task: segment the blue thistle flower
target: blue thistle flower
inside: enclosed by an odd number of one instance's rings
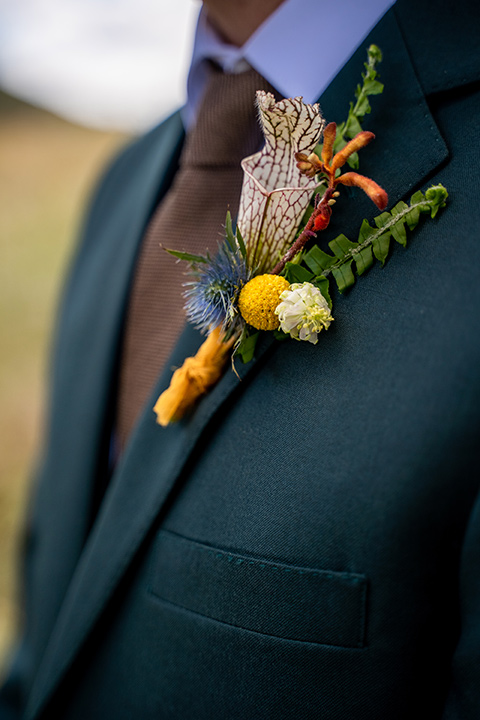
[[[212,328],[221,324],[227,330],[237,320],[238,312],[236,305],[239,293],[243,286],[250,278],[251,274],[241,253],[233,251],[226,242],[219,246],[219,252],[213,257],[207,254],[205,263],[192,263],[190,270],[195,279],[185,284],[186,289],[183,295],[186,299],[185,308],[188,320],[198,329],[205,334]]]

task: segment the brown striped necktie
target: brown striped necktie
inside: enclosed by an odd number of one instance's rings
[[[214,253],[221,237],[227,209],[236,217],[242,182],[241,160],[259,149],[262,139],[254,104],[256,90],[276,91],[253,69],[237,74],[225,74],[212,64],[210,77],[194,128],[188,133],[180,160],[180,166],[170,189],[157,208],[145,234],[135,272],[127,313],[120,369],[116,432],[120,447],[124,448],[134,424],[173,348],[185,321],[182,294],[186,266],[167,254],[160,246],[196,254],[204,254],[207,248]]]

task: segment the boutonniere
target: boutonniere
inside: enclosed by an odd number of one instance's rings
[[[259,332],[273,332],[278,339],[290,338],[316,345],[322,332],[327,331],[333,320],[329,283],[332,277],[341,293],[355,283],[355,273],[362,276],[376,259],[383,265],[388,255],[392,238],[405,247],[407,241],[406,230],[414,230],[423,213],[434,217],[445,204],[447,193],[441,184],[414,194],[408,204],[400,201],[387,213],[388,195],[376,181],[359,173],[359,151],[376,138],[373,133],[362,129],[361,122],[370,109],[368,97],[383,92],[376,68],[381,59],[380,49],[372,45],[368,50],[368,59],[346,121],[337,127],[333,122],[326,124],[317,105],[306,104],[300,97],[275,101],[273,95],[258,90],[256,101],[265,140],[264,149],[242,161],[244,176],[238,219],[234,229],[229,212],[225,223],[225,238],[214,254],[196,255],[174,251],[168,252],[189,264],[184,296],[187,319],[207,337],[195,356],[187,359],[174,373],[169,387],[159,398],[154,408],[158,423],[164,426],[183,417],[220,378],[230,359],[235,372],[235,357],[246,363],[252,359]],[[380,211],[371,224],[364,220],[354,242],[342,234],[328,243],[329,252],[312,243],[328,227],[335,204],[343,188],[354,186],[365,192]]]

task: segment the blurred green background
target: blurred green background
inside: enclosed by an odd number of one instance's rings
[[[110,156],[128,137],[118,132],[105,132],[77,126],[24,103],[0,92],[0,475],[0,675],[3,670],[19,623],[18,596],[18,560],[23,520],[35,457],[41,442],[50,338],[54,324],[55,310],[64,274],[92,185]]]

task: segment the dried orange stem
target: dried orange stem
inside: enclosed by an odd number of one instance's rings
[[[221,377],[233,344],[234,337],[226,342],[222,341],[223,330],[220,326],[212,330],[194,357],[187,358],[181,368],[177,369],[173,375],[169,387],[159,397],[153,409],[157,416],[157,423],[164,426],[181,419],[194,405],[200,397],[206,393]]]

